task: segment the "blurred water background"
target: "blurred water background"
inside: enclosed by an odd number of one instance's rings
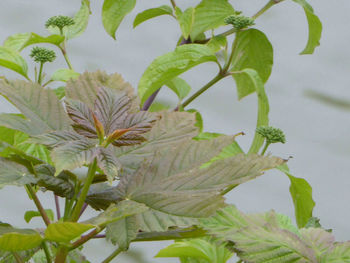
[[[315,90],[350,101],[350,56],[349,47],[350,37],[349,22],[350,0],[310,0],[323,23],[324,29],[321,45],[312,56],[298,56],[307,41],[307,28],[306,19],[302,8],[290,0],[288,0],[272,8],[256,22],[256,28],[265,32],[274,46],[275,62],[272,75],[266,86],[270,103],[270,115],[271,125],[281,128],[286,133],[287,143],[269,147],[274,155],[285,157],[294,156],[288,163],[294,176],[306,178],[313,188],[313,195],[317,204],[314,213],[326,228],[332,228],[338,240],[350,240],[350,229],[348,225],[350,214],[349,206],[350,112],[344,109],[329,106],[305,96],[306,90]],[[168,3],[166,0],[156,0],[138,1],[136,8],[123,22],[117,33],[117,42],[109,37],[102,28],[101,13],[102,1],[91,0],[92,14],[85,34],[68,42],[68,52],[75,69],[79,72],[103,69],[110,73],[118,72],[135,87],[143,72],[153,59],[173,49],[179,37],[179,27],[172,18],[165,16],[147,22],[132,30],[132,23],[136,14],[145,9]],[[228,78],[217,84],[190,106],[202,112],[206,131],[234,134],[243,130],[247,135],[238,139],[239,143],[247,150],[253,137],[256,120],[256,97],[251,95],[241,101],[237,100],[234,81]],[[80,0],[0,0],[0,43],[13,33],[35,32],[41,34],[47,34],[44,25],[47,18],[58,14],[71,15],[80,7]],[[288,190],[289,182],[285,175],[273,170],[258,179],[240,186],[227,196],[228,202],[236,204],[241,210],[249,212],[273,210],[294,217],[293,205]],[[23,219],[24,210],[36,209],[22,188],[7,187],[0,191],[0,220],[21,227],[28,226]],[[129,252],[118,257],[114,262],[178,262],[177,260],[152,258],[159,249],[170,243],[153,243],[132,244]],[[208,64],[198,67],[185,74],[184,78],[192,85],[193,91],[197,90],[216,74],[216,65]],[[101,262],[103,258],[113,250],[113,246],[100,240],[92,242],[85,246],[84,251],[91,262]],[[268,0],[231,0],[234,7],[248,15],[254,14]],[[170,91],[163,89],[160,93],[159,100],[175,104],[175,98]],[[59,55],[55,64],[45,66],[49,74],[58,67],[65,67],[64,61]],[[12,112],[16,110],[1,97],[0,104],[0,112]],[[48,194],[39,194],[46,208],[54,205],[52,196]],[[179,6],[185,7],[200,2],[192,0],[177,0]],[[16,78],[18,76],[0,67],[0,74]],[[28,57],[29,47],[23,53],[31,68],[31,61]],[[42,226],[40,219],[36,219],[32,222],[37,227]],[[85,216],[93,215],[90,210]]]

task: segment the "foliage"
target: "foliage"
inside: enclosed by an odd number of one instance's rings
[[[132,26],[137,27],[149,20],[165,15],[175,20],[179,26],[179,40],[175,49],[155,59],[144,71],[136,91],[118,74],[108,74],[101,71],[80,73],[75,71],[68,55],[67,44],[86,30],[91,13],[89,0],[82,0],[80,8],[73,17],[60,15],[49,18],[44,25],[51,34],[42,36],[32,32],[15,34],[8,37],[0,48],[0,65],[20,74],[26,80],[9,80],[5,78],[0,81],[0,94],[18,109],[18,114],[0,113],[0,187],[13,186],[23,187],[37,207],[37,211],[25,211],[24,218],[28,224],[33,217],[41,216],[46,228],[34,229],[22,229],[0,222],[0,260],[6,262],[88,262],[79,250],[91,239],[102,236],[119,248],[102,262],[109,262],[136,241],[176,240],[176,242],[158,253],[157,257],[178,257],[185,263],[226,262],[235,254],[246,262],[338,262],[349,260],[349,242],[336,243],[331,234],[312,221],[314,203],[311,186],[303,179],[292,176],[284,159],[264,154],[270,143],[285,142],[284,132],[269,126],[269,104],[265,86],[271,74],[273,62],[273,48],[266,35],[253,27],[267,10],[282,1],[270,0],[253,17],[248,17],[235,9],[228,0],[202,0],[195,6],[183,10],[174,0],[170,1],[171,6],[164,5],[147,9],[136,15]],[[239,146],[236,136],[205,132],[200,112],[186,107],[219,81],[230,76],[235,80],[239,100],[254,93],[258,100],[257,127],[250,148],[246,151]],[[226,203],[224,195],[239,185],[260,176],[266,171],[276,168],[283,172],[291,181],[290,191],[295,207],[296,220],[300,229],[293,226],[289,218],[272,212],[252,215],[246,215]],[[136,0],[103,0],[102,23],[107,33],[115,40],[117,30],[123,20],[135,7]],[[213,61],[218,67],[216,76],[190,96],[192,88],[180,75],[201,64]],[[28,64],[21,54],[26,47],[40,44],[52,45],[60,51],[67,64],[67,68],[58,67],[50,77],[44,73],[45,62],[55,62],[56,54],[47,48],[35,46],[30,56],[38,63],[34,76],[28,76]],[[305,0],[293,0],[303,7],[309,24],[309,39],[303,54],[311,54],[319,44],[322,26],[312,7]],[[174,92],[178,100],[173,110],[153,100],[164,85]],[[54,192],[56,203],[56,215],[49,209],[43,208],[36,191]],[[85,221],[79,220],[87,205],[96,210],[96,216]],[[66,199],[62,215],[58,197]],[[52,89],[52,82],[61,82],[60,88]],[[235,33],[233,42],[227,37]]]

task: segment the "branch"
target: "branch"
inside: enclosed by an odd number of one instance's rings
[[[103,259],[102,263],[108,263],[110,262],[122,252],[124,251],[120,248],[117,249],[109,256],[104,260]]]
[[[40,201],[36,195],[34,191],[30,185],[26,185],[26,188],[28,192],[30,197],[31,197],[35,204],[42,218],[46,225],[47,226],[51,223],[50,220],[47,215],[44,208],[43,207],[40,202]]]

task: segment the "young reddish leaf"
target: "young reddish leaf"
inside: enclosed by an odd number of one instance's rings
[[[105,134],[104,129],[102,124],[97,118],[95,114],[92,114],[94,122],[98,137],[101,140],[99,141],[103,141],[104,139]]]

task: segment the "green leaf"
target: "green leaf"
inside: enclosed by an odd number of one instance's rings
[[[59,100],[60,100],[65,97],[65,88],[67,87],[62,86],[60,87],[59,87],[55,89],[53,89],[53,91],[56,95]]]
[[[322,257],[321,263],[342,263],[346,262],[347,263],[349,262],[350,254],[350,243],[349,241],[347,242],[337,243],[331,251],[330,251]]]
[[[138,92],[141,99],[141,104],[143,104],[147,99],[150,96],[170,79],[172,79],[176,77],[197,65],[206,62],[218,62],[214,53],[211,49],[204,45],[196,44],[189,44],[187,45],[179,46],[172,52],[170,52],[155,59],[151,64],[146,70],[140,80],[138,88]]]
[[[141,203],[138,203],[131,200],[125,200],[118,203],[119,204],[114,204],[110,206],[103,212],[96,217],[89,219],[86,223],[101,227],[103,227],[109,224],[130,216],[141,213],[149,209],[148,208],[148,207]]]
[[[219,36],[215,36],[212,38],[210,40],[206,45],[214,51],[212,52],[217,52],[221,50],[222,49],[226,48],[227,44],[227,38],[225,36],[217,35]]]
[[[292,176],[287,165],[285,164],[276,168],[281,171],[287,175],[291,183],[290,188],[290,192],[293,200],[295,211],[295,215],[297,223],[300,228],[305,227],[309,220],[312,216],[315,203],[312,197],[312,188],[309,184],[305,179],[299,178]]]
[[[269,104],[267,96],[265,91],[263,82],[258,74],[255,70],[251,69],[245,69],[238,73],[233,74],[245,75],[246,79],[250,81],[250,86],[253,86],[257,95],[258,99],[258,112],[257,123],[256,127],[263,126],[267,126],[269,122],[268,113],[269,115]],[[258,153],[259,149],[260,149],[264,142],[264,138],[256,132],[252,143],[248,153]]]
[[[85,30],[88,24],[90,13],[91,15],[90,8],[90,1],[88,0],[82,0],[81,2],[81,6],[79,10],[74,16],[74,21],[75,21],[74,25],[64,27],[63,30],[63,34],[66,38],[67,39],[71,39],[76,37],[82,34]],[[60,35],[60,30],[56,27],[49,27],[48,30],[52,33]]]
[[[306,241],[307,243],[311,245],[316,254],[317,260],[319,262],[333,262],[331,261],[324,261],[322,260],[328,257],[326,256],[330,254],[331,251],[334,247],[335,239],[333,235],[323,229],[319,228],[308,228],[306,229],[301,229],[300,232],[302,239]],[[350,257],[350,252],[349,255]]]
[[[173,13],[173,11],[171,7],[167,5],[162,5],[162,6],[155,8],[148,9],[138,14],[135,19],[133,25],[134,28],[140,24],[150,19],[163,15],[172,15]]]
[[[232,61],[232,67],[231,71],[240,71],[248,68],[253,69],[257,72],[260,77],[262,82],[266,83],[271,73],[273,62],[273,48],[271,44],[264,33],[256,29],[248,29],[237,34],[234,45],[236,45],[234,55]],[[236,82],[237,86],[238,98],[240,99],[256,91],[256,88],[250,77],[245,74],[234,74],[233,76]]]
[[[109,182],[112,183],[113,181],[119,174],[120,169],[121,169],[119,161],[116,157],[113,150],[110,148],[100,148],[98,153],[97,156],[97,162],[100,169],[105,173],[107,177]]]
[[[25,221],[28,223],[30,222],[32,218],[37,217],[41,217],[41,215],[39,211],[35,211],[31,210],[30,211],[26,211],[24,217]],[[46,214],[47,214],[49,219],[52,221],[54,221],[54,214],[52,210],[50,209],[45,209]]]
[[[191,88],[189,84],[184,80],[178,77],[175,78],[165,83],[165,85],[171,89],[178,97],[180,101],[184,99],[189,93],[191,90]]]
[[[73,70],[69,69],[59,69],[55,71],[51,77],[51,80],[56,81],[61,81],[66,82],[71,79],[76,79],[81,75]]]
[[[297,229],[291,227],[290,220],[286,220],[286,217],[278,215],[272,211],[264,214],[258,214],[246,215],[239,211],[233,206],[229,206],[217,212],[215,216],[205,219],[201,219],[201,226],[211,234],[224,241],[231,241],[234,249],[239,257],[246,262],[266,263],[269,262],[294,262],[315,263],[317,262],[315,253],[307,242],[301,239],[298,232],[294,233]]]
[[[0,66],[7,68],[16,72],[20,74],[26,78],[28,78],[27,74],[28,70],[28,67],[26,62],[17,51],[14,50],[7,47],[4,47],[0,46]]]
[[[182,33],[184,39],[188,39],[193,27],[195,15],[195,9],[191,7],[182,12],[180,8],[176,7],[175,12],[176,16],[180,26]]]
[[[178,241],[163,249],[159,251],[159,253],[154,257],[179,257],[181,260],[181,262],[193,262],[189,260],[193,260],[196,262],[203,262],[199,260],[201,259],[205,262],[212,263],[224,263],[228,261],[233,255],[226,247],[226,243],[221,244],[217,243],[209,238],[205,238],[201,239],[192,239],[188,240]]]
[[[36,135],[51,131],[60,130],[70,130],[70,121],[61,103],[52,90],[43,89],[40,85],[34,83],[23,81],[15,81],[7,83],[3,81],[4,82],[0,82],[0,94],[6,97],[14,106],[20,110],[27,119],[25,123],[33,127],[30,129],[23,131],[29,133],[29,135]],[[18,124],[20,118],[16,117],[16,124]],[[8,128],[18,129],[17,125],[16,127],[10,127]],[[22,128],[23,121],[20,122]]]
[[[34,183],[37,181],[26,167],[8,159],[0,157],[0,186],[9,185],[19,186],[23,186],[27,184]]]
[[[70,222],[59,222],[55,223],[51,223],[47,228],[45,231],[45,238],[52,241],[58,242],[62,242],[66,243],[70,241],[79,237],[88,230],[94,228],[94,226],[95,225]]]
[[[104,27],[106,31],[112,38],[116,39],[115,35],[118,28],[124,17],[134,9],[136,2],[136,0],[105,0],[103,4],[102,11],[102,20]]]
[[[28,250],[37,247],[41,244],[42,240],[42,238],[39,233],[33,230],[29,229],[18,229],[11,227],[7,226],[7,227],[0,226],[0,250],[9,251],[15,251]]]
[[[136,238],[139,231],[140,227],[138,220],[138,217],[132,216],[131,217],[127,217],[119,220],[115,222],[108,224],[106,228],[106,238],[115,245],[116,244],[123,250],[127,250],[129,247],[130,242]]]
[[[64,41],[64,37],[57,34],[51,35],[47,37],[44,37],[34,33],[18,33],[20,34],[15,34],[7,38],[4,42],[4,47],[6,47],[14,50],[19,52],[23,50],[26,47],[34,44],[45,43],[52,44],[58,46]]]
[[[199,164],[196,158],[195,150],[202,144],[204,148],[213,141],[197,141],[194,149],[185,144],[173,150],[168,150],[167,152],[155,157],[152,161],[145,162],[134,175],[123,176],[116,189],[117,192],[121,193],[121,198],[127,198],[137,202],[142,203],[155,210],[173,215],[180,216],[195,217],[195,218],[208,216],[224,205],[223,198],[220,193],[229,186],[243,183],[256,177],[262,174],[262,171],[275,167],[283,163],[283,159],[263,157],[253,155],[249,156],[241,155],[215,162],[207,168],[200,168],[201,165],[213,157],[209,150],[205,151],[208,155],[200,154],[199,160],[205,160]],[[187,160],[183,158],[187,154]],[[182,160],[186,160],[185,164]],[[194,168],[190,170],[187,168]]]
[[[56,169],[56,175],[60,173],[61,171],[66,170],[70,170],[81,167],[86,164],[90,164],[99,152],[99,147],[97,147],[97,141],[85,139],[75,141],[68,144],[65,144],[54,149],[51,154],[52,161],[54,162]]]
[[[214,29],[225,24],[224,20],[227,16],[235,14],[235,11],[231,4],[226,0],[203,0],[195,9],[195,19],[191,35],[191,38],[193,41],[197,39],[200,34],[211,29]]]
[[[28,134],[38,134],[42,132],[40,128],[33,125],[21,114],[5,113],[1,113],[0,116],[0,126],[3,126],[9,129],[11,129],[21,131]]]
[[[303,0],[292,0],[295,2],[301,5],[303,8],[305,12],[308,22],[309,36],[307,44],[305,48],[300,54],[312,54],[317,46],[319,46],[322,32],[322,24],[320,20],[314,13],[314,11],[312,7],[307,1]]]
[[[199,136],[202,134],[203,130],[203,120],[202,116],[198,110],[194,109],[188,109],[190,110],[186,110],[188,111],[186,112],[195,113],[196,119],[196,121],[195,126],[198,127],[200,134],[192,139],[195,139],[195,141],[198,137]]]
[[[63,172],[61,173],[57,176],[55,176],[55,168],[49,165],[45,164],[41,165],[39,165],[35,166],[35,172],[38,182],[37,180],[37,185],[41,187],[43,187],[50,191],[52,191],[57,195],[63,197],[71,198],[74,196],[75,190],[74,185],[70,180],[71,174],[68,172]]]

